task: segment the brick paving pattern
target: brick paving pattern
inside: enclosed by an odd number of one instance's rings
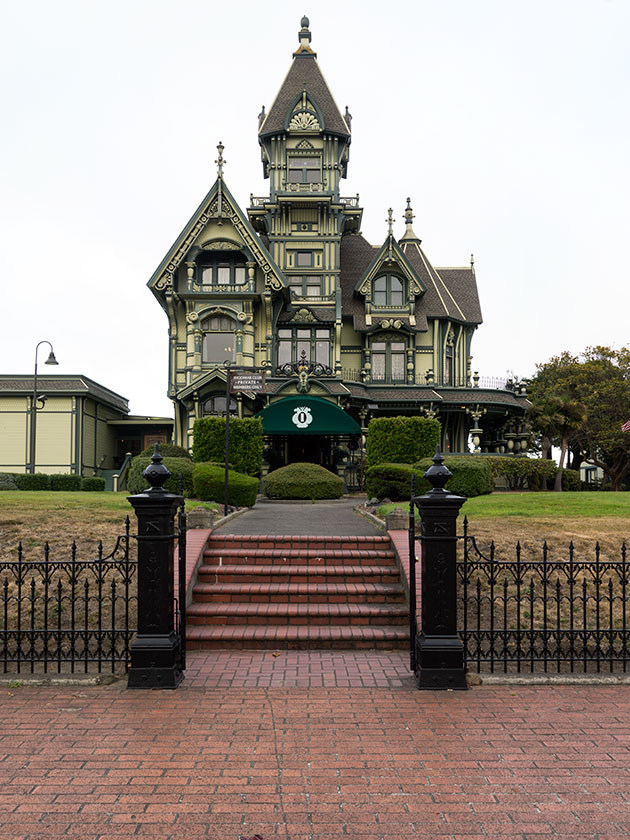
[[[234,840],[255,835],[293,840],[444,838],[471,840],[506,837],[535,840],[548,836],[585,840],[616,840],[630,836],[630,708],[626,686],[482,686],[467,692],[416,692],[403,653],[287,652],[242,654],[222,652],[192,652],[187,680],[178,691],[127,691],[122,682],[103,687],[0,687],[0,837],[21,840],[79,837],[84,840],[144,837],[153,840]]]

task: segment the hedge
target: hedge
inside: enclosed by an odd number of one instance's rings
[[[191,498],[194,494],[192,473],[193,469],[193,462],[188,458],[164,457],[163,462],[164,466],[170,471],[171,475],[164,484],[164,488],[169,492],[178,496],[180,492],[180,472],[184,476],[184,495]],[[127,490],[132,495],[142,493],[151,486],[142,474],[152,461],[150,457],[140,455],[133,459],[127,475]]]
[[[411,493],[411,477],[413,469],[411,465],[395,463],[383,463],[368,468],[366,472],[366,491],[369,498],[376,498],[380,500],[388,498],[392,501],[409,501]]]
[[[53,491],[79,491],[81,488],[82,477],[80,475],[72,474],[52,474],[50,477],[50,489]]]
[[[319,465],[311,463],[301,463],[297,462],[278,469],[265,476],[262,486],[264,495],[274,499],[333,499],[340,498],[344,492],[344,482],[342,478]]]
[[[446,490],[452,494],[468,497],[490,494],[494,488],[494,480],[490,463],[492,459],[484,456],[445,456],[444,465],[453,473],[446,485]],[[431,486],[423,474],[434,464],[431,458],[424,458],[415,465],[416,472],[416,494],[421,494],[429,491]]]
[[[527,488],[531,490],[541,490],[543,481],[548,482],[554,479],[557,471],[557,467],[554,461],[549,459],[538,459],[523,457],[493,457],[489,459],[494,478],[501,477],[505,479],[510,490],[522,490]]]
[[[251,476],[260,475],[262,465],[263,437],[262,421],[257,418],[230,418],[229,431],[229,459],[237,471]],[[204,417],[195,421],[193,428],[193,439],[192,456],[194,462],[225,462],[225,417]]]
[[[192,458],[187,449],[179,445],[167,443],[162,443],[158,445],[160,454],[164,457],[179,457],[191,460]],[[151,457],[154,452],[154,445],[150,445],[143,450],[139,455]]]
[[[193,467],[192,476],[195,497],[207,501],[224,502],[225,483],[224,485],[225,474],[224,467],[209,463],[195,463]],[[228,471],[228,504],[240,507],[253,507],[258,493],[259,482],[257,478],[234,471]]]
[[[21,490],[50,490],[51,486],[50,479],[50,475],[39,473],[30,474],[29,472],[25,474],[15,474],[14,478],[18,489]]]
[[[105,478],[97,476],[90,477],[86,477],[82,478],[80,488],[81,491],[100,492],[105,490],[106,483]]]
[[[398,416],[373,419],[369,422],[366,449],[368,463],[370,467],[383,463],[414,463],[421,458],[432,456],[435,451],[436,445],[440,443],[441,427],[439,421],[430,418]]]

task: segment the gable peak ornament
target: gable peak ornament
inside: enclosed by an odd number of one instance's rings
[[[223,156],[224,146],[220,140],[217,146],[218,154],[218,158],[214,161],[217,166],[217,177],[222,180],[223,176],[223,167],[226,162]]]

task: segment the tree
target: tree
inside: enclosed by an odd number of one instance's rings
[[[531,425],[543,434],[548,434],[554,443],[561,447],[561,468],[568,447],[574,454],[579,451],[581,459],[601,468],[610,481],[612,490],[620,490],[625,477],[630,475],[630,434],[621,432],[621,425],[630,418],[630,347],[619,350],[599,346],[586,349],[579,357],[566,352],[537,367],[537,374],[530,386],[529,393],[532,406],[529,412]]]

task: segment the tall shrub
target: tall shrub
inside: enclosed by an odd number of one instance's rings
[[[180,474],[183,474],[184,488],[184,496],[193,497],[193,462],[188,458],[164,457],[163,462],[164,466],[170,471],[171,475],[165,482],[164,487],[167,491],[175,495],[179,495],[180,489]],[[142,475],[151,462],[151,458],[140,455],[134,458],[129,469],[127,480],[127,489],[131,495],[140,494],[150,487],[149,483]]]
[[[257,418],[230,418],[229,431],[229,460],[237,472],[253,475],[259,475],[262,467],[263,436],[262,421]],[[192,453],[194,462],[223,462],[225,455],[225,418],[217,417],[205,417],[195,421],[193,429],[193,442]]]
[[[438,420],[428,418],[397,416],[399,417],[376,418],[369,423],[366,449],[369,467],[384,463],[407,463],[412,464],[424,457],[429,457],[434,454],[436,445],[440,443],[441,426]]]

